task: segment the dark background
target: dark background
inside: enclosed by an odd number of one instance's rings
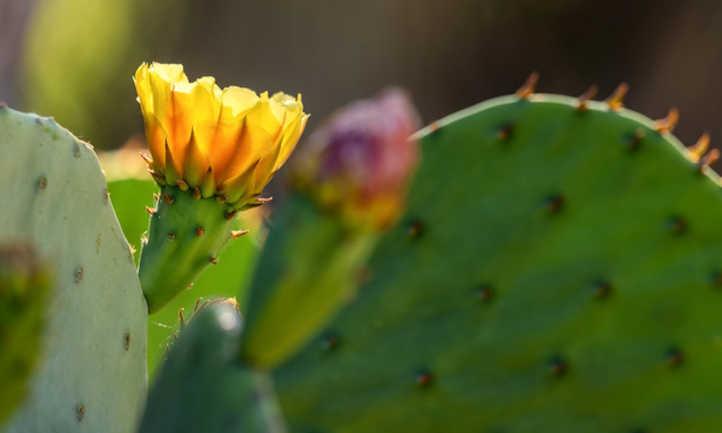
[[[366,97],[388,85],[401,85],[411,92],[426,122],[491,97],[513,92],[532,70],[541,73],[540,91],[579,95],[592,83],[598,84],[603,99],[623,80],[631,85],[626,105],[653,118],[663,117],[672,105],[681,109],[681,120],[676,133],[689,145],[704,131],[711,132],[713,145],[722,143],[722,1],[704,1],[460,0],[276,0],[254,1],[191,0],[0,0],[0,98],[15,107],[53,116],[77,134],[101,148],[117,147],[142,130],[130,76],[142,60],[184,62],[189,78],[212,73],[222,86],[236,84],[262,90],[300,92],[312,117],[311,128],[335,108],[355,98]]]

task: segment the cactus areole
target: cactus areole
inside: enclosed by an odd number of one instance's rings
[[[265,203],[260,194],[273,175],[288,159],[304,129],[308,116],[304,113],[300,95],[294,98],[280,92],[271,96],[266,92],[259,95],[249,89],[232,86],[220,89],[212,77],[204,77],[190,83],[180,64],[141,64],[133,78],[146,128],[146,136],[152,157],[147,159],[151,173],[162,189],[156,209],[149,209],[152,216],[147,241],[141,257],[140,277],[150,312],[156,311],[192,282],[196,275],[209,263],[215,262],[217,253],[231,234],[230,220],[237,211]]]

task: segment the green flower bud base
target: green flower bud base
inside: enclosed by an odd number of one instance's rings
[[[147,242],[142,249],[139,271],[141,285],[148,303],[149,313],[158,311],[177,294],[188,287],[203,269],[216,262],[218,254],[231,235],[233,214],[227,212],[226,206],[215,199],[194,198],[191,191],[182,191],[174,186],[164,186],[159,196],[156,209],[152,210]]]

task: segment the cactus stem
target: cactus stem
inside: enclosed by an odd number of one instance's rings
[[[700,158],[704,155],[708,148],[710,143],[710,136],[708,132],[704,132],[697,140],[695,144],[688,149],[690,158],[694,163],[699,162]]]
[[[527,100],[535,92],[536,88],[539,78],[539,74],[536,72],[532,72],[524,83],[515,93],[518,98],[522,100]]]
[[[629,85],[625,82],[621,82],[617,87],[610,96],[610,97],[606,99],[606,103],[610,111],[617,111],[624,107],[623,101],[629,89]]]
[[[148,214],[152,216],[158,211],[154,208],[147,206],[146,205],[145,209]]]
[[[703,172],[704,168],[709,166],[715,162],[720,158],[720,150],[715,148],[709,151],[709,152],[702,156],[697,165],[698,167],[698,172],[701,173]]]
[[[196,237],[200,237],[204,235],[205,233],[205,231],[204,227],[200,226],[197,226],[195,230],[195,235]]]
[[[236,239],[249,233],[249,230],[245,229],[240,229],[238,230],[232,230],[231,233],[231,237],[234,239]]]
[[[210,256],[209,259],[209,263],[215,265],[218,263],[218,258],[214,256]]]
[[[577,110],[580,112],[586,112],[588,108],[588,102],[593,99],[596,95],[598,91],[598,87],[593,84],[581,95],[579,96],[578,101]]]
[[[657,120],[655,123],[655,130],[661,134],[670,133],[673,131],[679,120],[679,111],[675,108],[671,108],[665,118]]]

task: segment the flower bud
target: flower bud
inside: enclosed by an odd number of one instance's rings
[[[358,224],[375,229],[382,229],[394,223],[403,210],[407,186],[418,159],[417,141],[409,137],[419,128],[419,117],[407,94],[397,88],[384,91],[374,99],[358,101],[338,111],[318,130],[313,134],[299,156],[295,174],[299,187],[311,193],[322,206],[339,211],[352,224]]]

